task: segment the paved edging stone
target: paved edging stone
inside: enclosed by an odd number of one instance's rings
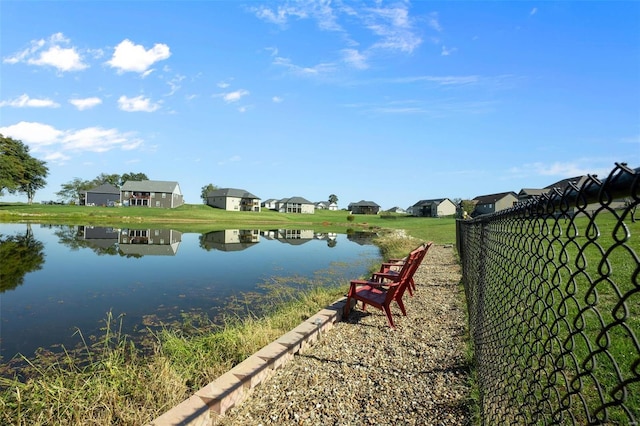
[[[275,341],[264,347],[227,372],[203,387],[190,397],[153,420],[146,426],[174,426],[178,425],[191,426],[207,426],[211,424],[212,419],[224,414],[230,409],[236,406],[246,399],[254,388],[271,378],[277,370],[281,368],[294,358],[295,354],[302,353],[318,341],[321,335],[332,329],[335,323],[342,319],[343,311],[347,299],[343,297],[301,323],[295,328]]]

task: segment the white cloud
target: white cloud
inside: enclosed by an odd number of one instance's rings
[[[344,42],[348,45],[352,46],[357,44],[339,23],[339,19],[343,17],[350,22],[358,21],[380,38],[371,48],[394,50],[410,53],[421,44],[422,40],[414,29],[414,20],[410,17],[408,4],[399,2],[389,7],[380,6],[379,2],[370,2],[379,5],[378,7],[366,7],[359,9],[349,3],[322,1],[299,1],[280,4],[276,9],[265,6],[259,6],[251,9],[259,19],[284,27],[289,23],[290,18],[303,19],[314,19],[321,30],[328,31],[337,31],[343,33]],[[428,25],[437,31],[442,30],[436,13],[432,13],[428,19]],[[277,55],[277,50],[273,49],[273,56]]]
[[[118,100],[118,104],[120,109],[127,112],[152,112],[158,110],[160,107],[161,101],[153,104],[149,98],[144,98],[143,95],[132,98],[122,95]]]
[[[438,32],[442,32],[442,27],[440,24],[438,14],[435,12],[431,13],[430,12],[428,19],[428,23],[429,27],[437,31]]]
[[[535,7],[530,11],[530,15],[535,15],[537,12],[537,8]]]
[[[359,52],[358,50],[354,49],[343,49],[342,52],[343,56],[343,60],[352,67],[358,69],[365,69],[369,68],[367,61],[367,57]]]
[[[121,132],[116,129],[105,129],[98,127],[89,127],[84,129],[63,131],[46,124],[34,122],[21,122],[14,125],[0,128],[0,133],[22,141],[30,146],[34,152],[39,152],[44,159],[61,163],[70,159],[70,153],[77,152],[105,152],[118,148],[124,150],[132,150],[143,146],[143,140],[137,137],[132,133]]]
[[[43,156],[43,160],[60,165],[66,163],[69,159],[70,161],[71,157],[61,152],[50,152],[52,153],[48,153]]]
[[[107,63],[110,66],[117,69],[119,73],[128,72],[137,72],[145,76],[152,72],[150,68],[156,62],[167,59],[172,55],[169,48],[166,44],[156,43],[153,48],[147,50],[141,45],[136,45],[126,38],[115,48],[113,56]]]
[[[377,48],[400,51],[410,53],[422,43],[422,39],[414,32],[407,7],[400,5],[396,7],[382,8],[371,8],[366,10],[370,13],[365,18],[365,25],[375,34],[379,36],[381,40],[375,43],[371,48]]]
[[[44,66],[51,66],[62,72],[73,71],[78,71],[88,68],[87,64],[83,62],[81,55],[75,47],[67,47],[71,41],[61,33],[55,33],[46,40],[42,39],[32,41],[30,47],[9,57],[4,58],[2,62],[13,64],[24,62],[31,65]]]
[[[134,137],[130,134],[120,132],[116,129],[105,129],[98,127],[91,127],[87,128],[68,132],[61,140],[64,149],[75,151],[104,152],[109,151],[115,148],[120,148],[124,150],[131,150],[137,148],[142,144],[142,140]]]
[[[245,96],[247,96],[250,92],[246,90],[242,89],[236,91],[223,94],[222,95],[223,100],[228,103],[236,102],[238,101]]]
[[[49,99],[34,99],[25,94],[24,94],[12,100],[4,101],[0,101],[0,107],[8,106],[13,107],[19,108],[28,107],[40,108],[45,107],[56,108],[60,106],[59,104]]]
[[[273,102],[276,103],[280,103],[284,101],[284,99],[278,96],[273,96],[272,99]]]
[[[170,96],[176,93],[181,87],[181,83],[186,77],[181,75],[177,75],[172,78],[172,79],[167,81],[167,83],[170,87],[170,92],[165,96]]]
[[[230,86],[230,84],[226,82],[223,81],[218,83],[217,82],[217,86],[220,88],[224,89]]]
[[[331,63],[324,63],[318,64],[312,67],[305,67],[296,65],[292,63],[290,59],[281,57],[276,57],[273,62],[274,65],[285,67],[290,73],[300,76],[317,76],[327,74],[335,71],[336,69],[335,65]]]
[[[58,46],[53,46],[46,51],[41,53],[39,57],[35,59],[30,59],[28,62],[35,65],[45,65],[52,66],[61,71],[75,71],[82,70],[88,67],[86,64],[82,63],[80,55],[76,52],[74,48],[62,48]]]
[[[447,47],[443,45],[441,49],[441,56],[449,56],[449,55],[457,50],[456,48],[447,48]]]
[[[51,126],[43,123],[22,121],[18,123],[10,126],[0,128],[0,132],[4,135],[24,142],[30,145],[31,148],[36,149],[40,146],[44,146],[54,144],[58,142],[63,133],[62,131],[58,130]]]
[[[69,102],[76,107],[80,111],[92,108],[102,103],[101,99],[97,97],[88,97],[90,98],[74,99],[70,99]]]
[[[300,7],[292,6],[284,4],[286,5],[279,5],[277,9],[273,10],[265,6],[254,7],[252,10],[258,18],[274,24],[281,25],[286,24],[290,16],[295,17],[300,19],[308,17],[308,13]],[[301,2],[298,6],[304,6]]]

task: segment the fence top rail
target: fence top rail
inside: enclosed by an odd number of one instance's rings
[[[583,210],[588,204],[597,203],[603,206],[609,206],[613,201],[623,198],[627,199],[629,203],[636,205],[640,203],[640,167],[633,169],[628,167],[627,163],[616,163],[614,168],[604,180],[598,179],[597,175],[587,175],[580,187],[574,182],[570,182],[563,190],[559,188],[552,188],[547,192],[535,198],[520,202],[509,208],[493,213],[489,213],[465,220],[460,220],[460,222],[472,224],[499,217],[519,215],[524,213],[528,216],[533,215],[543,216],[547,214],[567,213],[575,207]]]

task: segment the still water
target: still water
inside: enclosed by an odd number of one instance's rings
[[[234,311],[232,307],[244,306],[245,311],[259,311],[261,299],[274,282],[294,287],[300,286],[310,278],[344,284],[346,292],[348,279],[361,276],[380,255],[378,248],[371,243],[372,233],[329,234],[305,230],[261,229],[215,231],[203,234],[162,229],[86,227],[82,226],[7,224],[0,224],[0,356],[5,362],[20,353],[30,358],[37,348],[72,348],[81,344],[81,336],[99,335],[109,312],[122,320],[124,331],[134,337],[141,330],[173,322],[190,313],[199,313],[215,319]]]

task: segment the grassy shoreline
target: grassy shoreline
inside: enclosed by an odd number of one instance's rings
[[[328,232],[344,233],[348,230],[387,230],[402,229],[409,235],[419,239],[433,241],[438,244],[451,244],[455,242],[455,218],[426,218],[387,213],[376,215],[351,215],[346,211],[316,210],[315,214],[300,214],[280,213],[272,211],[250,212],[232,212],[214,208],[204,205],[186,204],[175,209],[160,209],[141,207],[110,207],[65,206],[11,203],[0,203],[0,223],[39,223],[125,227],[133,227],[140,224],[162,228],[171,228],[183,232],[206,232],[234,228],[243,229],[266,228],[294,228],[303,229],[307,227]]]
[[[79,424],[145,424],[189,396],[198,389],[318,311],[344,295],[347,283],[313,283],[306,292],[286,293],[286,288],[280,288],[274,294],[270,308],[265,316],[227,317],[223,325],[215,325],[206,318],[188,318],[181,329],[165,329],[150,335],[150,345],[144,352],[119,331],[122,318],[106,317],[102,336],[95,343],[85,343],[83,362],[69,353],[58,357],[44,351],[29,361],[28,378],[0,378],[0,423],[10,425]],[[403,216],[354,216],[350,220],[346,211],[331,212],[320,211],[313,215],[299,215],[270,212],[226,212],[203,206],[188,205],[170,212],[141,208],[115,208],[0,204],[0,223],[55,223],[131,227],[136,224],[166,226],[186,232],[206,232],[217,229],[265,227],[322,229],[326,232],[352,230],[376,230],[380,236],[375,240],[383,258],[401,256],[426,239],[445,244],[455,242],[455,223],[453,219],[414,218]]]

